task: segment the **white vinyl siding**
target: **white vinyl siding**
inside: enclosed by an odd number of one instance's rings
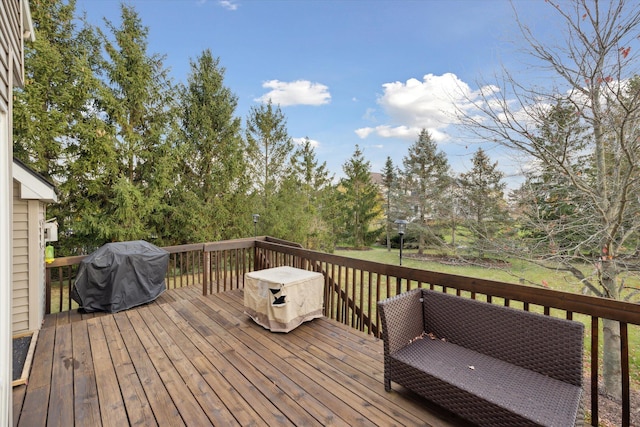
[[[19,199],[20,193],[18,184],[14,180],[13,199],[13,273],[12,278],[13,286],[12,305],[13,309],[12,322],[12,332],[14,335],[18,333],[29,331],[29,225],[28,201]]]

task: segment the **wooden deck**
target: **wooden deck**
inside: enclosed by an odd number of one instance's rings
[[[383,341],[324,318],[305,323],[288,334],[272,333],[257,325],[243,313],[242,292],[238,290],[202,297],[196,287],[168,291],[155,303],[116,314],[81,316],[75,313],[48,316],[39,336],[28,385],[14,387],[14,426],[73,426],[174,425],[178,426],[285,425],[379,425],[383,426],[402,425],[440,426],[463,425],[460,421],[393,383],[394,392],[386,393],[383,386]]]

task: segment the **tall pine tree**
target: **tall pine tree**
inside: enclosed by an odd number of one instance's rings
[[[387,250],[391,251],[391,228],[394,221],[393,217],[394,215],[392,210],[395,206],[394,202],[398,199],[399,191],[398,181],[399,177],[396,168],[393,163],[391,157],[387,157],[382,174],[382,181],[384,186],[385,212],[385,216],[386,220],[385,225],[386,242]]]
[[[294,149],[293,142],[287,131],[286,119],[279,106],[274,106],[270,101],[266,104],[251,108],[246,123],[247,151],[251,177],[253,181],[254,191],[257,200],[255,208],[256,212],[261,215],[260,220],[263,232],[268,235],[271,230],[276,230],[282,217],[272,206],[283,182],[289,173],[290,159]]]
[[[60,0],[42,0],[31,4],[31,10],[37,35],[36,42],[25,45],[25,65],[26,83],[24,88],[16,90],[14,108],[14,154],[44,176],[56,183],[59,194],[59,203],[48,208],[48,215],[57,217],[61,232],[61,238],[57,245],[59,255],[69,255],[91,249],[97,245],[91,236],[78,232],[77,220],[83,217],[82,210],[85,205],[90,210],[95,210],[94,202],[101,196],[95,187],[88,182],[88,177],[99,175],[106,167],[104,158],[114,158],[110,155],[103,123],[97,107],[97,100],[104,86],[96,76],[100,65],[100,44],[93,29],[84,23],[80,28],[74,18],[75,1],[64,3]]]
[[[500,228],[504,224],[508,217],[504,195],[504,191],[506,184],[502,181],[504,174],[497,169],[498,163],[492,163],[482,148],[480,146],[472,158],[472,169],[465,173],[460,174],[459,183],[462,194],[461,202],[463,211],[466,218],[466,223],[474,238],[474,246],[478,250],[480,257],[484,256],[485,251],[491,248],[493,239]]]
[[[106,24],[111,33],[113,40],[100,30],[107,57],[103,65],[109,88],[102,96],[102,106],[108,127],[108,133],[116,154],[117,172],[105,178],[102,204],[96,211],[87,213],[90,221],[84,225],[101,224],[97,229],[87,230],[99,233],[99,237],[110,240],[127,240],[158,237],[158,231],[165,228],[167,195],[174,183],[173,174],[174,164],[166,137],[174,119],[173,89],[161,56],[147,54],[147,42],[148,28],[143,25],[136,11],[131,7],[122,4],[120,28],[107,20]]]
[[[449,166],[445,153],[437,150],[437,146],[429,131],[422,129],[416,141],[409,149],[408,155],[404,159],[404,168],[405,178],[413,203],[416,207],[418,219],[411,225],[418,230],[419,246],[418,253],[423,254],[428,236],[430,241],[436,241],[436,234],[428,221],[435,220],[435,214],[443,195],[443,190],[447,187]],[[435,225],[435,221],[431,221],[431,225]]]
[[[371,163],[365,160],[364,155],[357,144],[353,155],[343,166],[345,177],[340,180],[341,193],[339,200],[342,207],[343,237],[356,248],[366,247],[374,242],[383,230],[378,221],[383,212],[381,206],[383,202],[378,189],[371,179]]]
[[[224,84],[225,69],[220,66],[220,60],[212,56],[211,50],[205,50],[197,60],[191,62],[191,71],[185,87],[181,88],[179,113],[180,119],[180,130],[178,138],[178,167],[176,172],[177,190],[172,195],[171,218],[174,234],[183,242],[211,241],[241,237],[249,224],[250,213],[247,198],[246,164],[244,159],[245,147],[241,132],[241,119],[234,116],[238,98]]]
[[[307,137],[292,155],[292,174],[298,184],[298,190],[302,198],[302,214],[306,219],[306,226],[302,229],[303,235],[299,241],[304,244],[307,248],[311,249],[332,251],[335,243],[335,237],[328,222],[330,218],[332,194],[335,190],[331,183],[333,178],[328,171],[326,162],[320,164],[316,157],[315,149]]]

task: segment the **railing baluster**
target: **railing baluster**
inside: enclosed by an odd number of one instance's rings
[[[72,286],[72,273],[73,269],[72,265],[67,267],[68,271],[68,278],[69,278],[67,282],[68,283],[66,287],[67,291],[68,310],[70,311],[72,308],[71,288]]]
[[[60,268],[59,269],[59,277],[58,281],[59,285],[59,305],[58,312],[62,312],[63,310],[63,303],[64,299],[63,294],[64,289],[63,280],[64,276],[62,267]]]
[[[351,279],[351,285],[352,291],[351,298],[347,298],[348,308],[349,311],[350,309],[350,326],[354,328],[355,320],[355,311],[353,307],[348,303],[352,300],[356,301],[356,283],[357,271],[354,267],[352,270]]]
[[[338,293],[337,299],[336,314],[336,319],[340,322],[344,322],[343,315],[343,297],[342,293]],[[342,266],[338,264],[338,284],[341,289],[342,287]]]
[[[630,382],[629,361],[628,330],[627,323],[620,321],[621,356],[621,365],[622,387],[622,427],[629,427],[631,422],[630,417]]]
[[[360,270],[360,284],[359,288],[360,294],[358,298],[354,298],[354,304],[356,300],[364,303],[365,299],[364,298],[364,280],[365,274],[364,270]],[[361,304],[360,312],[358,316],[359,330],[364,332],[364,304]]]
[[[202,274],[203,278],[202,289],[203,295],[206,295],[211,292],[209,288],[208,277],[208,268],[207,268],[209,257],[210,257],[209,252],[207,252],[203,250],[202,254],[203,264]]]
[[[591,318],[591,410],[592,426],[598,426],[598,371],[599,355],[598,351],[599,343],[599,318],[593,315]]]

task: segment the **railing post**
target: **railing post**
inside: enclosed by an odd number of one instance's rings
[[[209,292],[209,280],[210,268],[209,259],[210,261],[209,253],[203,245],[203,281],[202,288],[203,296],[206,296]]]
[[[259,266],[259,261],[258,252],[257,241],[254,241],[253,247],[254,251],[253,256],[253,271],[257,271],[260,269]]]
[[[629,360],[628,330],[626,322],[620,322],[621,353],[621,364],[622,386],[622,426],[627,427],[631,425],[631,419],[630,415],[631,411],[630,404],[630,383]]]
[[[591,422],[592,426],[597,426],[599,417],[598,410],[598,362],[599,326],[599,318],[593,315],[591,318]]]
[[[46,292],[45,301],[45,314],[50,314],[51,312],[51,285],[52,287],[51,280],[51,268],[45,267],[46,272],[45,285],[45,294]]]

